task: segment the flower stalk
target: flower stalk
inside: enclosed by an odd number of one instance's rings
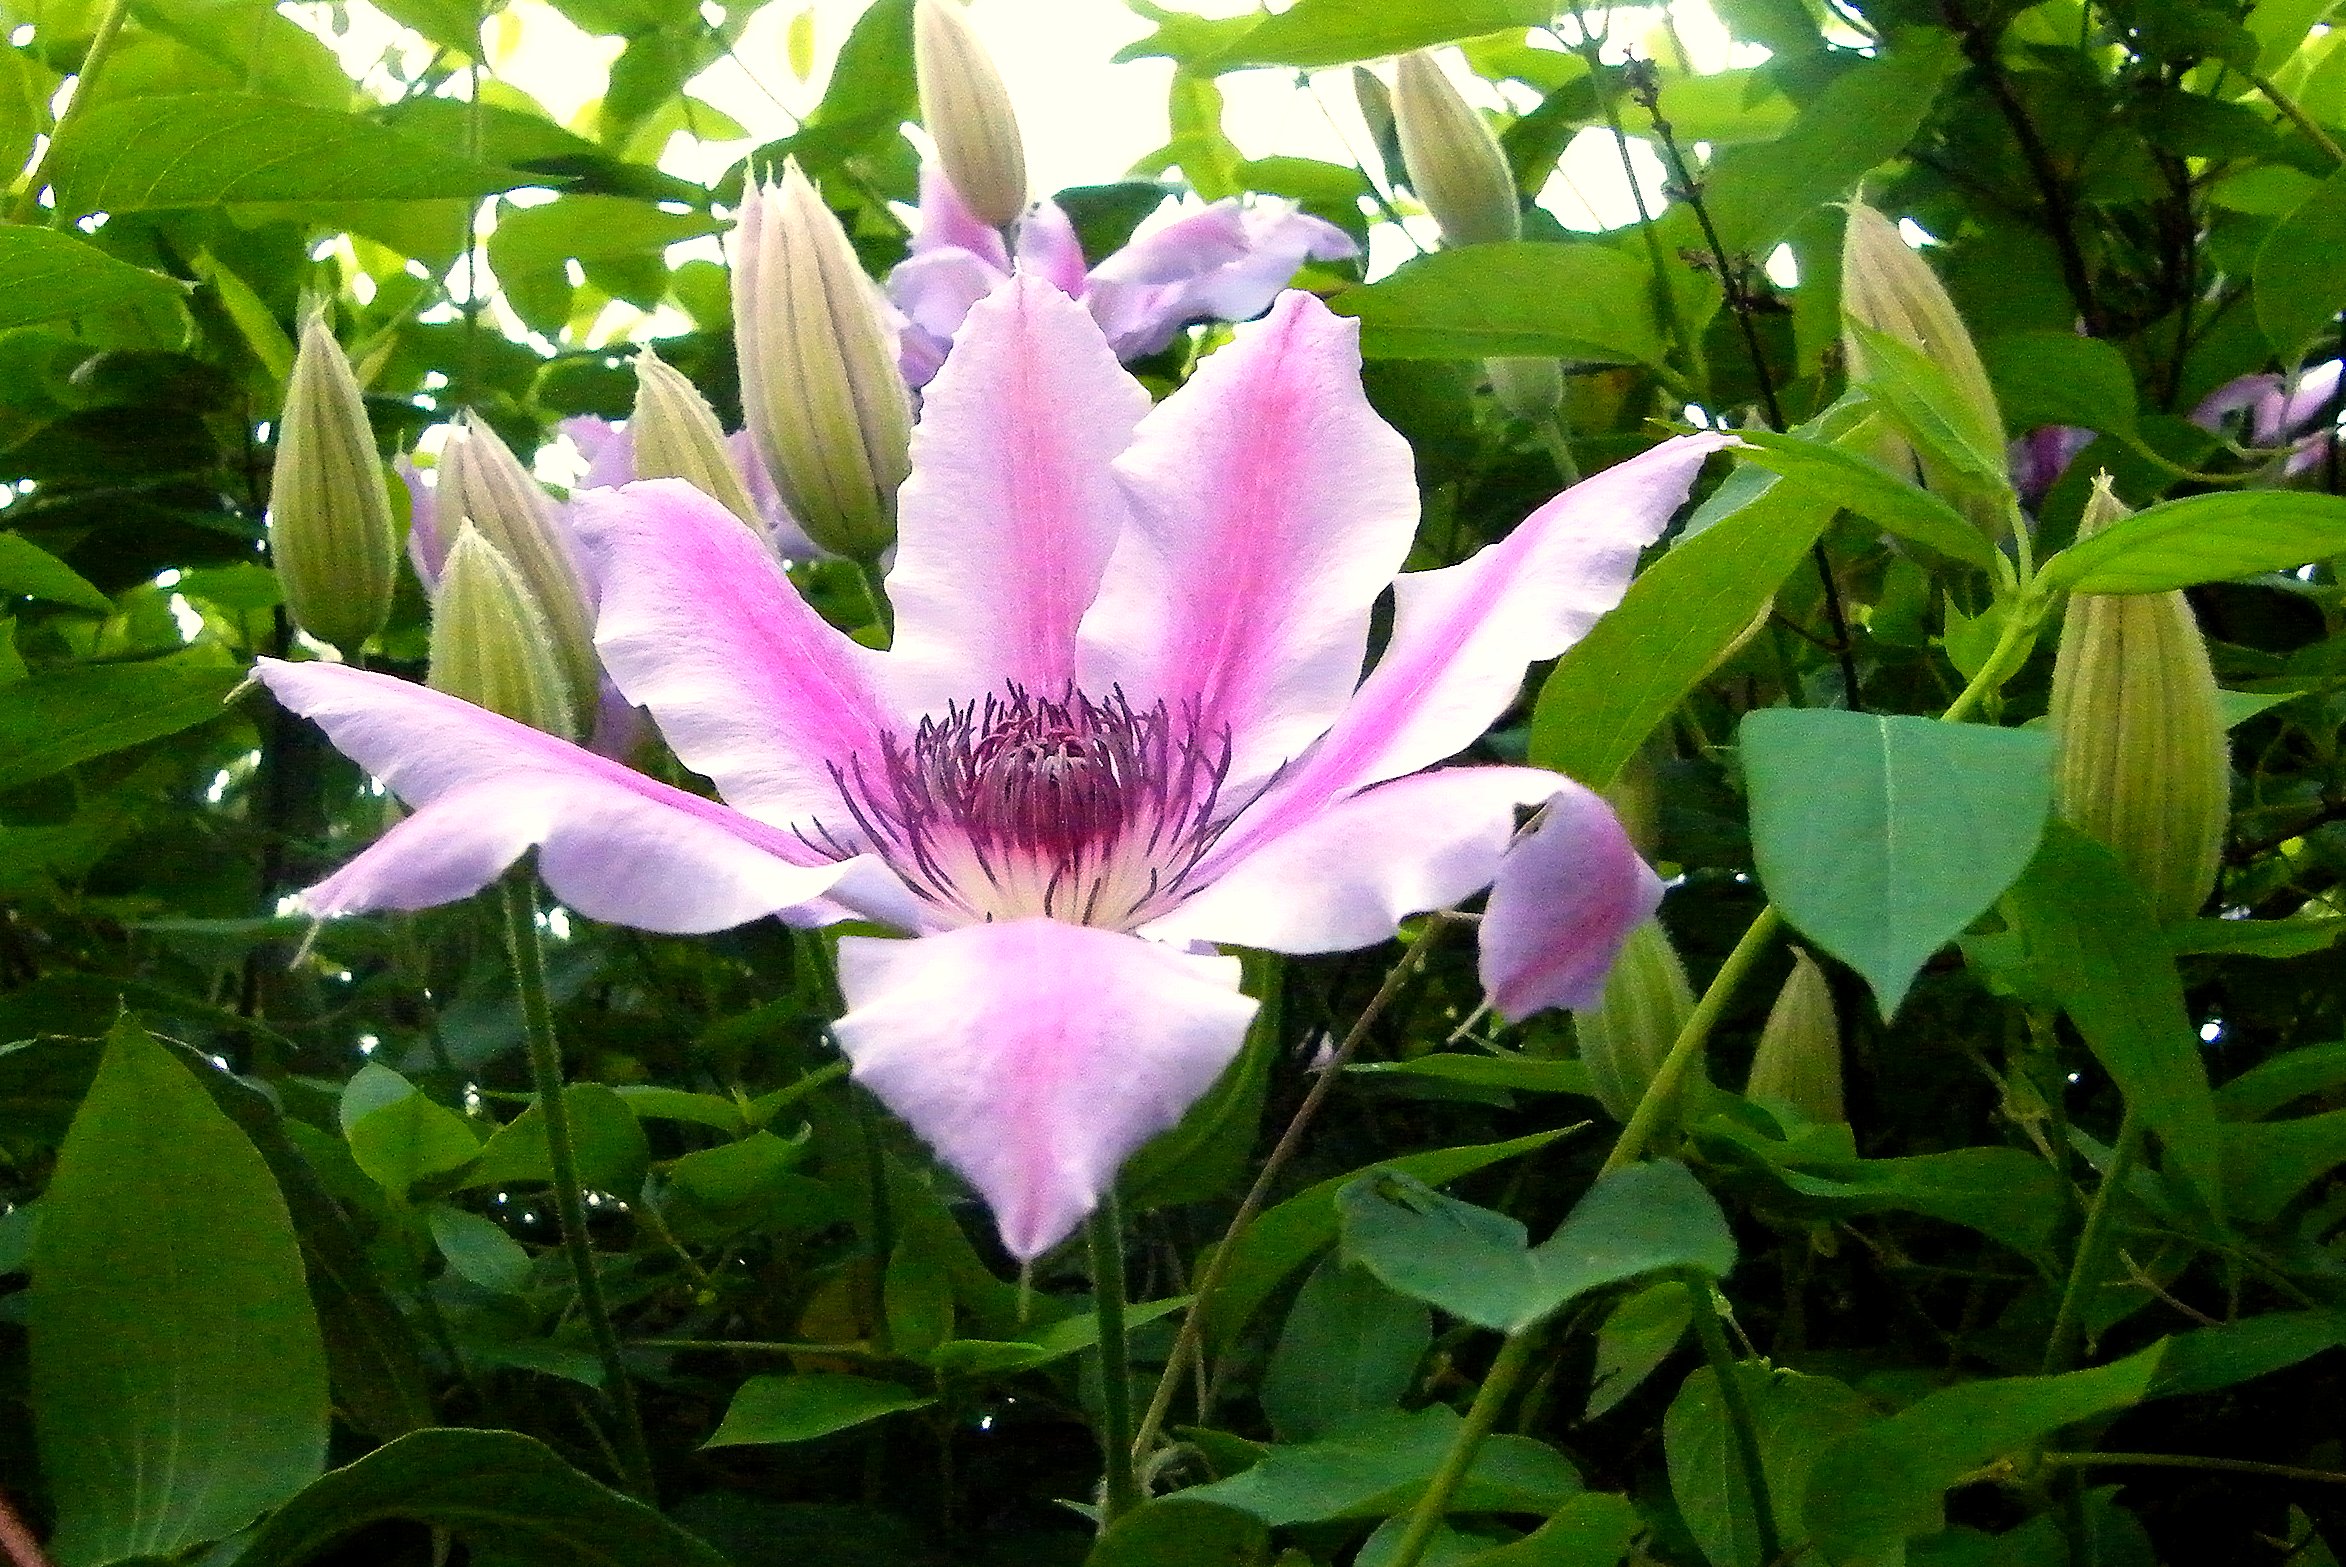
[[[1098,1521],[1102,1532],[1142,1502],[1134,1465],[1131,1370],[1126,1325],[1127,1285],[1120,1204],[1111,1190],[1085,1223],[1099,1331],[1098,1349],[1102,1404],[1101,1438],[1105,1469]]]

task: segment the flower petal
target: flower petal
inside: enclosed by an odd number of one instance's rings
[[[1369,406],[1360,385],[1357,323],[1335,316],[1308,294],[1289,294],[1262,323],[1245,327],[1145,421],[1116,470],[1132,498],[1134,521],[1113,556],[1083,632],[1086,686],[1097,691],[1119,682],[1136,701],[1165,699],[1177,713],[1194,704],[1203,724],[1230,730],[1234,753],[1229,788],[1242,790],[1309,746],[1341,711],[1361,672],[1373,603],[1406,557],[1417,521],[1417,493],[1411,449]]]
[[[414,909],[461,898],[481,889],[534,845],[541,849],[541,869],[558,896],[589,916],[661,931],[708,930],[836,899],[823,917],[839,918],[842,903],[883,921],[918,929],[924,916],[892,874],[869,857],[832,865],[792,836],[425,686],[341,666],[263,659],[255,673],[285,706],[319,723],[337,746],[419,812],[303,897],[303,907],[318,918],[383,908]]]
[[[1094,282],[1148,285],[1185,282],[1247,254],[1247,234],[1242,206],[1232,197],[1193,212],[1174,209],[1165,219],[1146,221],[1126,245],[1108,257],[1091,273]]]
[[[436,490],[424,482],[420,471],[409,457],[403,454],[394,461],[394,468],[407,490],[410,501],[410,524],[406,545],[408,556],[417,577],[428,595],[435,593],[450,541],[441,537],[437,524]]]
[[[928,390],[914,440],[912,472],[899,493],[899,545],[887,585],[897,618],[889,665],[907,706],[923,709],[983,695],[1012,680],[1055,698],[1076,676],[1076,631],[1125,522],[1126,504],[1109,468],[1149,405],[1147,393],[1123,371],[1083,308],[1040,277],[1021,274],[973,309],[949,358]]]
[[[941,169],[932,166],[922,170],[916,223],[909,249],[916,256],[949,249],[967,252],[992,265],[997,272],[1008,273],[1011,263],[1000,233],[970,211]]]
[[[1639,855],[1610,806],[1599,795],[1567,780],[1526,834],[1519,838],[1500,863],[1479,929],[1479,972],[1490,1006],[1507,1018],[1520,1019],[1552,1007],[1593,1007],[1602,995],[1607,975],[1630,933],[1659,909],[1663,884]]]
[[[1085,260],[1075,227],[1065,211],[1054,202],[1044,201],[1035,205],[1017,224],[1015,259],[1018,270],[1038,274],[1072,298],[1081,298],[1086,286]]]
[[[632,481],[636,476],[633,438],[625,426],[593,415],[581,415],[561,420],[557,430],[570,439],[588,465],[574,489],[616,487]]]
[[[800,598],[771,553],[730,511],[681,480],[656,480],[583,495],[574,505],[576,521],[603,583],[595,638],[605,667],[628,700],[649,710],[680,761],[710,779],[733,808],[776,825],[804,827],[818,820],[839,831],[845,814],[830,768],[877,755],[891,721],[876,686],[880,657],[830,627]]]
[[[1176,909],[1141,928],[1152,939],[1221,941],[1293,954],[1353,950],[1387,939],[1406,916],[1451,905],[1490,884],[1515,833],[1515,812],[1576,787],[1557,773],[1520,767],[1463,767],[1433,771],[1368,789],[1287,827],[1230,863]]]
[[[1240,970],[1236,959],[1192,956],[1127,935],[1038,919],[967,927],[908,942],[849,937],[839,944],[839,978],[850,1009],[835,1030],[858,1079],[915,1129],[987,1202],[1013,1255],[1031,1260],[1067,1237],[1110,1187],[1121,1163],[1204,1094],[1238,1052],[1257,1003],[1235,992]]]

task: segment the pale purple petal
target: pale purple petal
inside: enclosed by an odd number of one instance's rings
[[[948,249],[967,252],[991,265],[997,273],[1008,273],[1011,261],[1000,233],[969,210],[940,168],[923,168],[920,180],[920,197],[914,231],[908,248],[915,256]]]
[[[776,825],[809,828],[818,821],[846,839],[851,829],[831,768],[876,763],[892,720],[876,686],[881,657],[828,626],[798,595],[772,553],[731,511],[682,480],[655,480],[584,494],[575,506],[582,538],[599,562],[602,594],[595,639],[605,666],[626,698],[649,710],[681,762],[709,778],[734,808]]]
[[[1560,775],[1535,768],[1463,767],[1432,771],[1365,790],[1263,839],[1236,861],[1221,861],[1204,887],[1175,910],[1143,927],[1145,935],[1164,940],[1203,940],[1291,953],[1348,951],[1388,939],[1405,917],[1455,904],[1490,884],[1513,837],[1517,808],[1539,804],[1571,786]]]
[[[424,482],[421,472],[410,458],[402,454],[394,463],[394,469],[405,485],[410,499],[410,525],[406,545],[411,564],[427,595],[435,593],[450,541],[442,537],[438,528],[435,490]]]
[[[1248,238],[1243,209],[1235,199],[1226,199],[1194,212],[1174,211],[1168,219],[1146,221],[1127,244],[1102,261],[1090,274],[1094,283],[1162,284],[1186,282],[1247,254]]]
[[[1190,307],[1189,283],[1133,284],[1094,281],[1087,289],[1086,304],[1119,358],[1126,361],[1149,357],[1166,349],[1187,325],[1199,318]]]
[[[2343,368],[2341,361],[2330,360],[2306,368],[2284,392],[2277,388],[2273,396],[2259,403],[2252,438],[2256,444],[2278,444],[2300,434],[2322,417],[2336,398]]]
[[[1246,212],[1247,253],[1194,280],[1189,293],[1189,306],[1198,317],[1235,321],[1250,319],[1269,307],[1307,261],[1347,259],[1359,253],[1356,243],[1344,231],[1320,219],[1290,208],[1258,207]]]
[[[964,250],[939,250],[912,256],[892,270],[886,283],[889,300],[919,332],[935,340],[948,341],[957,333],[972,308],[1008,278],[1010,272]]]
[[[561,420],[557,429],[574,444],[588,466],[575,489],[614,488],[632,481],[636,476],[632,436],[625,427],[594,415],[582,415]]]
[[[1610,806],[1594,792],[1563,779],[1563,787],[1500,863],[1479,929],[1479,972],[1489,1004],[1502,1016],[1518,1020],[1552,1007],[1593,1007],[1601,996],[1607,976],[1629,934],[1660,907],[1663,884],[1638,853]]]
[[[784,561],[810,561],[825,553],[808,539],[782,499],[749,431],[743,430],[726,437],[727,452],[764,525],[770,547]]]
[[[1067,1237],[1107,1192],[1122,1162],[1202,1096],[1237,1054],[1257,1004],[1236,992],[1240,965],[1232,958],[1191,956],[1129,935],[1040,919],[971,926],[910,942],[850,937],[839,944],[839,978],[850,1009],[834,1030],[860,1081],[917,1131],[988,1203],[1010,1253],[1031,1260]]]
[[[1340,259],[1357,253],[1357,246],[1343,231],[1281,203],[1242,207],[1234,200],[1226,200],[1148,231],[1093,271],[1087,302],[1121,357],[1132,359],[1162,351],[1189,322],[1212,319],[1235,321],[1251,319],[1269,307],[1307,259]]]
[[[1052,201],[1040,202],[1021,219],[1016,230],[1016,260],[1018,270],[1041,276],[1072,298],[1082,298],[1086,284],[1086,264],[1074,225],[1064,210]]]
[[[1244,853],[1256,836],[1275,833],[1354,789],[1426,767],[1470,745],[1518,699],[1526,666],[1562,654],[1619,601],[1630,582],[1640,550],[1657,538],[1686,497],[1705,458],[1732,442],[1724,435],[1705,433],[1674,438],[1574,486],[1462,564],[1397,578],[1394,632],[1377,664],[1319,746],[1266,794],[1216,850],[1216,858]]]
[[[1246,326],[1147,418],[1116,470],[1131,498],[1135,522],[1118,545],[1084,628],[1084,685],[1097,691],[1118,683],[1137,700],[1165,700],[1176,713],[1194,710],[1208,731],[1227,727],[1234,745],[1230,788],[1242,790],[1309,746],[1341,711],[1361,673],[1373,604],[1407,555],[1417,522],[1418,496],[1410,445],[1369,407],[1360,385],[1357,322],[1335,316],[1310,295],[1290,294],[1260,323]]]
[[[2077,456],[2096,439],[2094,431],[2077,427],[2050,426],[2037,429],[2009,444],[2007,456],[2015,490],[2031,508],[2039,504]]]
[[[899,491],[898,555],[886,583],[897,616],[890,675],[908,707],[927,709],[992,693],[1009,681],[1056,699],[1076,675],[1076,633],[1125,522],[1127,504],[1110,468],[1150,404],[1147,394],[1118,364],[1083,308],[1040,278],[1021,274],[973,310],[946,365],[927,391],[913,443],[912,473]]]

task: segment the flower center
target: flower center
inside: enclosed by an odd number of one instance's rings
[[[1071,689],[1054,701],[1012,684],[1003,693],[949,708],[943,716],[923,719],[909,740],[890,736],[879,756],[832,768],[835,783],[869,850],[885,857],[915,892],[956,920],[987,921],[1041,916],[1114,928],[1131,928],[1180,899],[1190,876],[1228,819],[1217,808],[1232,754],[1228,733],[1203,733],[1191,714],[1173,714],[1163,702],[1136,710],[1119,689],[1101,701]],[[843,854],[855,850],[818,825],[815,846]]]

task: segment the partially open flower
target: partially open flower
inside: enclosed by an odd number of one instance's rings
[[[712,409],[689,379],[659,358],[651,347],[643,346],[636,355],[637,394],[629,425],[635,478],[680,478],[720,502],[752,527],[763,527],[763,520],[734,461],[722,427]]]
[[[897,366],[897,334],[885,301],[867,278],[847,233],[793,162],[776,183],[753,181],[744,188],[733,277],[734,324],[746,423],[787,506],[810,538],[827,550],[862,561],[875,560],[895,538],[896,493],[908,470],[913,405]]]
[[[294,622],[318,640],[351,652],[383,627],[391,607],[397,547],[381,463],[359,386],[348,361],[323,319],[313,315],[304,325],[279,427],[268,518],[271,553]]]
[[[923,122],[935,144],[945,173],[975,215],[996,228],[1015,222],[1027,205],[1027,175],[1022,141],[1012,102],[997,70],[958,0],[916,0],[914,11],[914,61]]]
[[[599,564],[598,647],[623,692],[650,710],[679,760],[715,784],[719,805],[424,689],[354,669],[264,661],[260,678],[417,809],[410,819],[302,898],[316,917],[444,902],[481,890],[530,849],[552,892],[585,916],[666,932],[709,931],[772,915],[806,925],[862,918],[918,939],[846,938],[838,949],[847,1012],[835,1030],[858,1075],[988,1200],[1011,1252],[1031,1259],[1069,1235],[1142,1142],[1173,1124],[1237,1056],[1253,1011],[1232,958],[1198,955],[1209,942],[1308,954],[1388,940],[1404,917],[1470,897],[1509,859],[1519,809],[1550,804],[1537,852],[1548,868],[1576,862],[1584,897],[1566,938],[1558,994],[1592,1000],[1610,957],[1648,906],[1650,877],[1598,800],[1561,775],[1524,767],[1439,767],[1517,702],[1526,666],[1561,654],[1617,599],[1721,436],[1683,436],[1574,487],[1461,565],[1397,577],[1418,524],[1413,455],[1361,392],[1356,324],[1291,293],[1154,409],[1086,311],[1040,278],[1018,277],[982,302],[925,401],[890,574],[896,640],[878,653],[828,627],[739,520],[684,483],[651,480],[581,502]],[[1360,677],[1377,603],[1392,587],[1392,629],[1374,669]]]
[[[573,740],[580,737],[577,711],[544,615],[518,572],[470,522],[462,524],[446,558],[434,600],[428,682],[431,687],[541,731]]]
[[[1830,986],[1820,968],[1804,950],[1793,949],[1794,968],[1771,1009],[1755,1051],[1746,1086],[1746,1096],[1783,1103],[1814,1124],[1845,1121],[1842,1048]]]

